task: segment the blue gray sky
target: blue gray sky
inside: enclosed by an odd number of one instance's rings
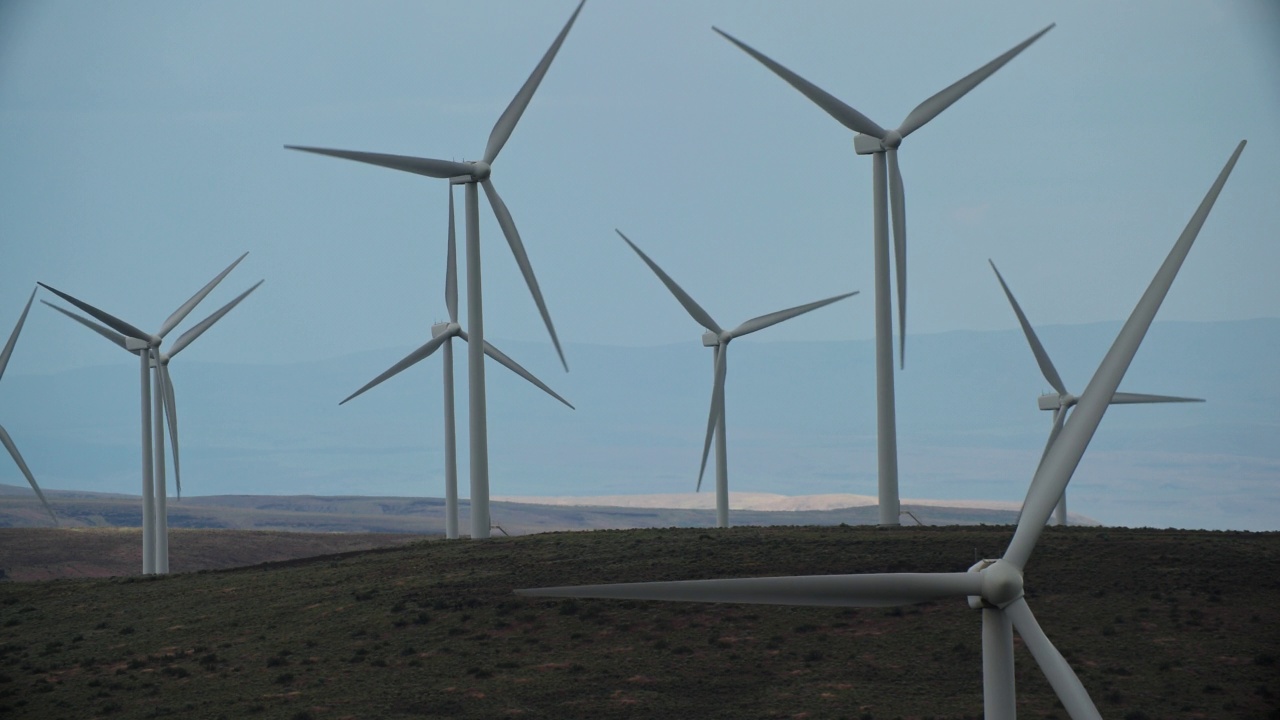
[[[910,230],[908,335],[1015,328],[1017,323],[986,263],[994,258],[1038,327],[1125,318],[1239,139],[1250,142],[1157,320],[1198,321],[1280,317],[1280,7],[1267,0],[1223,2],[904,2],[900,3],[590,0],[494,169],[494,180],[515,217],[573,369],[573,345],[696,344],[701,331],[612,231],[622,228],[726,327],[767,312],[855,289],[863,295],[753,336],[761,341],[866,339],[872,336],[871,161],[853,154],[852,134],[710,28],[714,24],[775,58],[889,128],[918,103],[1054,21],[1058,27],[904,143],[901,153]],[[481,155],[491,127],[573,10],[573,0],[526,2],[9,2],[0,3],[0,318],[6,334],[36,280],[61,288],[150,331],[240,252],[251,254],[180,331],[262,277],[267,284],[184,354],[191,362],[283,363],[385,349],[388,365],[444,317],[446,186],[442,181],[282,149],[299,144],[467,160]],[[485,201],[481,204],[487,337],[521,346],[520,361],[555,387],[568,387],[532,301]],[[118,350],[37,305],[10,365],[11,376],[128,361]],[[17,433],[22,409],[4,402],[5,422]],[[332,404],[367,378],[354,376],[332,391]]]
[[[759,340],[867,338],[872,334],[871,168],[852,148],[851,134],[759,64],[712,32],[713,23],[760,49],[888,127],[898,123],[917,103],[1053,21],[1055,29],[902,146],[910,236],[908,334],[1016,326],[985,261],[994,258],[1040,325],[1124,318],[1237,141],[1251,142],[1162,312],[1161,321],[1280,316],[1280,171],[1280,11],[1270,2],[905,2],[886,8],[845,2],[589,1],[496,167],[494,177],[522,233],[558,331],[565,342],[644,345],[696,340],[701,331],[612,232],[621,227],[723,324],[850,289],[864,292],[838,309],[773,328]],[[264,288],[187,353],[222,362],[288,361],[419,342],[443,315],[446,189],[441,181],[281,149],[291,143],[460,159],[480,156],[492,125],[572,11],[574,2],[482,2],[3,3],[0,7],[0,318],[15,318],[33,283],[41,279],[150,330],[240,252],[252,253],[209,301],[205,313],[261,277]],[[487,336],[545,342],[547,334],[488,208],[482,200]],[[11,367],[17,373],[115,360],[114,350],[46,311],[34,315]],[[560,372],[550,348],[525,363],[540,374]]]

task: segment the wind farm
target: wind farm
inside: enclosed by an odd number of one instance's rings
[[[448,181],[450,185],[463,185],[465,193],[465,215],[468,323],[470,336],[467,359],[469,409],[470,487],[473,506],[471,517],[471,538],[478,539],[489,538],[491,526],[488,510],[489,480],[485,379],[483,359],[485,354],[479,225],[478,185],[483,187],[492,210],[534,300],[564,369],[568,373],[568,366],[522,240],[509,211],[490,179],[492,165],[510,137],[582,9],[585,0],[581,1],[531,74],[494,125],[481,160],[463,163],[434,159],[290,145],[286,148],[362,162]]]
[[[1280,247],[1267,241],[1280,225],[1279,95],[1266,93],[1278,56],[1261,30],[1280,16],[1266,9],[1105,6],[894,7],[892,18],[842,3],[796,12],[726,3],[510,5],[341,6],[323,14],[293,6],[83,9],[39,6],[0,9],[0,184],[0,304],[19,317],[0,356],[0,436],[13,463],[1,483],[0,548],[0,714],[18,717],[609,717],[1268,717],[1280,712],[1274,668],[1279,451],[1275,447]],[[247,246],[273,286],[181,365],[182,440],[170,363],[260,287],[260,280],[180,335],[174,332],[244,258],[243,254],[150,332],[123,321],[190,292],[188,268],[222,266]],[[741,50],[853,132],[853,153],[873,155],[869,178],[832,141],[830,122],[741,58]],[[140,398],[119,381],[118,355],[64,323],[68,318],[138,358]],[[467,342],[468,403],[454,407],[453,338]],[[420,149],[484,148],[479,155],[431,157],[333,148]],[[786,308],[725,327],[706,308]],[[395,377],[432,356],[442,359],[442,384]],[[372,173],[279,151],[283,148],[402,171]],[[443,181],[441,204],[404,172]],[[728,345],[735,344],[733,417],[728,420]],[[453,186],[463,185],[461,270]],[[1096,368],[1081,391],[1058,371]],[[908,258],[913,362],[906,373]],[[870,120],[915,106],[893,130]],[[1113,404],[1158,404],[1161,410],[1110,412]],[[714,444],[714,493],[701,492]],[[910,247],[903,173],[911,175]],[[486,373],[486,356],[512,372]],[[946,88],[920,103],[918,88]]]
[[[246,252],[210,281],[168,317],[153,336],[118,318],[72,296],[40,283],[42,287],[96,319],[102,325],[53,305],[49,306],[140,358],[141,369],[142,471],[143,537],[142,574],[167,574],[168,568],[167,486],[165,476],[164,430],[167,424],[173,449],[174,475],[179,497],[181,489],[176,402],[168,367],[169,361],[261,285],[260,281],[181,335],[166,352],[159,349],[163,338],[186,318],[195,308],[246,257]]]
[[[713,348],[713,387],[704,443],[696,490],[700,490],[713,438],[716,444],[715,468],[716,525],[721,528],[729,527],[729,497],[727,459],[725,383],[727,375],[727,358],[729,342],[736,337],[742,337],[855,295],[856,291],[793,307],[753,318],[732,329],[724,329],[682,288],[624,234],[619,229],[618,234],[655,274],[695,321],[705,328],[702,345]]]
[[[718,28],[716,32],[768,68],[850,130],[855,131],[854,146],[857,155],[873,155],[873,204],[874,232],[878,489],[882,526],[898,525],[900,513],[894,380],[890,278],[889,215],[893,217],[893,258],[896,274],[900,369],[905,367],[907,250],[906,219],[904,186],[897,156],[898,148],[906,137],[927,124],[1053,28],[1051,24],[993,60],[920,103],[895,130],[886,130],[864,115],[775,61]]]
[[[431,326],[432,339],[421,346],[339,403],[343,404],[432,355],[438,349],[442,348],[444,428],[445,497],[446,509],[445,538],[454,540],[459,538],[453,362],[452,339],[456,337],[469,342],[469,338],[458,322],[458,304],[454,202],[450,188],[448,218],[448,238],[446,266],[445,299],[449,321]],[[498,362],[573,410],[570,403],[486,340],[483,345],[484,354]]]

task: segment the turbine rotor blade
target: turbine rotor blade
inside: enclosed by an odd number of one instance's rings
[[[1009,618],[1001,609],[983,607],[982,612],[982,659],[984,720],[1014,720],[1016,716],[1016,684],[1014,660],[1013,627]]]
[[[48,511],[56,526],[60,524],[58,519],[51,506],[43,494],[29,468],[6,430],[0,425],[0,444],[4,445],[22,473],[28,481],[33,490],[37,495],[47,511]]]
[[[429,356],[445,342],[449,340],[455,333],[446,332],[432,339],[409,354],[404,358],[339,403],[342,405]]]
[[[1172,403],[1205,402],[1205,400],[1200,398],[1181,397],[1121,392],[1117,392],[1112,395],[1111,404],[1137,404],[1160,403]]]
[[[1078,677],[1061,654],[1047,637],[1033,615],[1024,598],[1019,597],[1003,609],[1047,679],[1072,720],[1101,720],[1101,716]]]
[[[695,321],[707,329],[718,334],[722,334],[723,330],[702,307],[697,304],[682,288],[642,251],[619,230],[614,230],[637,254],[659,278]]]
[[[989,258],[989,263],[993,269],[1016,315],[1021,327],[1044,377],[1060,396],[1068,394],[1064,384],[1020,306],[993,262]]]
[[[562,403],[572,409],[576,409],[574,406],[518,363],[502,352],[486,340],[484,343],[483,352],[490,357]],[[458,330],[459,337],[465,341],[470,342],[468,334],[464,331]]]
[[[542,294],[518,232],[507,208],[489,178],[480,182],[489,200],[491,207],[507,241],[540,313],[564,369],[568,373],[567,363]]]
[[[758,51],[717,28],[713,27],[713,30],[764,65],[820,107],[848,129],[880,139],[884,138],[886,131],[864,115],[810,82]]]
[[[697,485],[695,492],[699,491],[704,476],[711,444],[720,416],[724,409],[724,391],[727,363],[727,340],[715,347],[715,373],[707,429]]]
[[[483,158],[485,163],[492,164],[507,141],[559,50],[584,4],[586,0],[581,0],[574,12],[524,84],[500,117],[491,132]]]
[[[159,338],[141,330],[122,320],[56,289],[42,283],[36,283],[113,329],[127,337],[147,342],[157,342]]]
[[[858,294],[858,290],[764,315],[749,320],[730,331],[729,335],[735,338],[743,336],[774,325]]]
[[[90,329],[111,342],[124,349],[128,350],[127,342],[125,336],[99,324],[46,301],[42,300],[43,304]]]
[[[892,218],[898,306],[899,332],[900,369],[905,367],[905,345],[907,261],[907,244],[904,188],[897,157],[897,149],[891,147],[886,151],[889,176],[889,195]]]
[[[193,310],[224,278],[232,270],[247,256],[248,252],[245,252],[181,306],[166,320],[157,333],[157,336],[163,338]]]
[[[1054,27],[1056,23],[1046,27],[1029,38],[993,60],[929,98],[912,110],[897,131],[904,138],[927,123],[970,91]]]
[[[2,351],[0,351],[0,378],[2,378],[17,341],[19,335],[23,327],[37,289],[33,288],[28,300],[13,330]]]
[[[448,236],[447,247],[445,297],[450,322],[458,323],[458,294],[455,219],[453,186],[449,184]]]
[[[980,573],[889,573],[884,574],[774,577],[653,582],[518,589],[515,594],[528,596],[601,598],[754,604],[843,607],[884,607],[912,604],[959,596],[978,595],[981,591]]]
[[[262,284],[265,280],[261,280],[203,320],[182,334],[173,344],[167,353],[169,357],[173,357],[201,335]]]
[[[1140,299],[1079,400],[1060,437],[1049,450],[1029,488],[1018,524],[1004,558],[1021,571],[1029,558],[1048,518],[1055,508],[1126,372],[1153,319],[1246,144],[1241,141],[1209,190]]]
[[[160,385],[162,392],[163,409],[169,433],[177,495],[180,500],[182,490],[180,468],[180,458],[178,438],[178,421],[176,407],[176,400],[167,362],[160,362],[157,366],[162,381]]]
[[[434,178],[450,178],[460,176],[472,176],[476,168],[470,164],[450,161],[389,154],[286,145],[285,148],[356,161]]]

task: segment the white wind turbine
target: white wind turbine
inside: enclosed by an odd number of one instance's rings
[[[1041,395],[1037,400],[1040,410],[1053,410],[1052,428],[1042,455],[1041,462],[1060,432],[1070,409],[1076,405],[1080,398],[1067,391],[1064,384],[1016,299],[993,262],[989,261],[1014,311],[1044,377],[1056,392]],[[1110,404],[1135,404],[1205,402],[1203,399],[1183,397],[1120,392],[1114,392]],[[1058,525],[1068,525],[1065,490],[1057,505],[1054,515]]]
[[[244,253],[169,316],[155,335],[147,333],[93,306],[45,284],[40,285],[99,321],[102,325],[55,306],[50,306],[140,358],[143,498],[143,574],[166,574],[168,570],[167,497],[163,432],[166,414],[174,453],[175,478],[180,495],[180,485],[176,406],[168,366],[170,359],[196,339],[260,285],[260,281],[180,336],[166,352],[159,350],[163,338],[181,322],[248,253]],[[150,369],[156,367],[153,390]]]
[[[457,337],[469,342],[469,338],[458,322],[458,307],[454,205],[450,187],[447,263],[445,297],[449,318],[448,323],[438,323],[432,326],[432,339],[339,403],[343,404],[433,354],[436,349],[443,348],[445,496],[446,504],[446,539],[459,538],[453,365],[452,338]],[[573,405],[556,393],[521,366],[485,340],[483,352],[572,409]]]
[[[1017,631],[1072,720],[1101,717],[1077,675],[1039,626],[1024,597],[1023,572],[1047,521],[1083,455],[1168,290],[1246,143],[1241,141],[1166,258],[1094,374],[1056,442],[1051,445],[1031,481],[1014,535],[1002,558],[981,560],[962,573],[899,573],[702,580],[563,587],[515,590],[519,595],[848,607],[876,607],[905,605],[966,596],[971,607],[982,611],[984,717],[988,720],[1011,720],[1016,717],[1013,630]]]
[[[651,269],[696,322],[708,330],[702,337],[703,346],[715,348],[713,358],[714,376],[713,391],[697,487],[700,491],[713,435],[716,439],[716,507],[717,527],[729,527],[728,512],[727,445],[725,427],[725,382],[727,367],[727,349],[731,340],[766,328],[857,294],[856,291],[771,313],[748,320],[732,330],[725,330],[668,275],[619,230],[615,230],[619,235]]]
[[[879,525],[898,525],[900,512],[898,485],[892,337],[893,333],[890,289],[888,219],[892,211],[899,327],[900,363],[904,363],[906,294],[906,224],[903,183],[896,153],[903,139],[929,122],[1051,29],[1051,24],[995,59],[922,102],[911,112],[896,130],[886,130],[859,112],[758,51],[717,28],[713,29],[778,75],[855,134],[854,145],[856,154],[873,154],[873,196],[876,341],[878,484]]]
[[[26,479],[54,521],[55,526],[59,524],[58,518],[42,492],[34,477],[8,432],[0,424],[0,444],[3,444]],[[2,378],[23,326],[36,292],[34,288],[9,338],[0,354],[0,380]]]
[[[566,372],[567,364],[522,241],[509,212],[490,179],[492,164],[512,133],[583,6],[585,0],[581,1],[549,49],[493,127],[482,160],[463,162],[386,154],[296,146],[286,148],[343,158],[449,181],[451,185],[465,185],[465,202],[467,281],[467,315],[472,341],[468,345],[469,420],[471,507],[471,538],[477,539],[490,537],[486,401],[484,367],[484,335],[479,237],[479,214],[477,185],[483,186],[493,212],[529,288]]]

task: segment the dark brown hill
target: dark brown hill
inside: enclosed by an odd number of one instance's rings
[[[514,588],[553,584],[811,573],[961,570],[977,556],[998,556],[1011,536],[1009,527],[873,528],[839,526],[611,531],[543,534],[476,542],[423,541],[397,548],[238,569],[167,576],[0,584],[0,715],[15,718],[86,717],[301,718],[960,718],[981,716],[980,619],[962,600],[874,610],[528,599],[511,595]],[[1105,718],[1280,718],[1280,534],[1048,528],[1028,568],[1026,595],[1041,624],[1080,675]],[[1020,642],[1016,653],[1019,710],[1023,718],[1067,717]]]

